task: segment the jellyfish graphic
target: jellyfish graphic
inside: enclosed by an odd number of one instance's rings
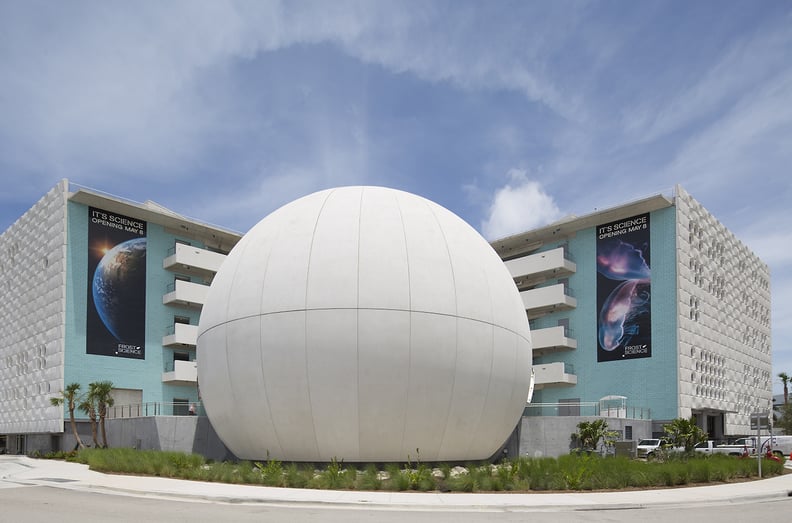
[[[612,280],[648,280],[650,276],[650,269],[644,257],[643,250],[617,239],[605,243],[598,246],[597,259],[597,269],[600,274]]]
[[[629,344],[633,339],[650,333],[641,331],[641,326],[646,324],[646,320],[649,314],[651,297],[651,271],[644,254],[648,249],[648,245],[638,245],[618,239],[611,239],[599,243],[597,253],[597,271],[615,285],[601,304],[598,320],[598,342],[603,351],[612,352]]]
[[[640,318],[649,312],[650,294],[649,280],[629,280],[621,283],[612,291],[601,308],[599,318],[598,338],[601,348],[607,351],[612,351],[620,346],[629,344],[630,339],[640,333]]]

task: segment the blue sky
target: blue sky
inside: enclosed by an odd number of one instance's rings
[[[787,1],[496,1],[489,2],[435,1],[70,2],[0,1],[0,230],[4,230],[61,178],[137,201],[153,200],[180,213],[242,232],[273,210],[295,198],[327,187],[355,184],[386,185],[425,196],[456,212],[491,240],[537,226],[570,214],[580,215],[681,185],[770,265],[772,271],[774,372],[792,372],[792,238],[790,212],[792,203],[792,5]]]

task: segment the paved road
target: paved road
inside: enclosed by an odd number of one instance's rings
[[[408,521],[412,523],[430,522],[437,523],[508,522],[554,523],[562,520],[566,523],[595,523],[602,522],[683,523],[785,521],[792,512],[792,498],[777,500],[680,508],[666,507],[635,509],[603,508],[595,510],[567,511],[559,507],[560,512],[546,509],[535,511],[530,508],[500,510],[452,509],[437,507],[431,510],[419,510],[358,507],[354,508],[335,508],[330,506],[300,505],[282,506],[264,503],[230,503],[211,501],[180,501],[37,486],[29,487],[22,486],[14,488],[0,488],[0,522],[52,523],[90,523],[111,521],[115,523],[167,522],[172,523],[269,522],[322,523],[375,522],[386,523]]]
[[[477,521],[586,522],[668,522],[681,523],[783,521],[792,520],[792,474],[762,480],[734,484],[644,491],[607,492],[504,494],[401,493],[284,489],[96,473],[83,465],[47,460],[36,460],[22,456],[0,456],[0,522],[126,522],[143,523],[180,521],[222,523],[232,521],[346,522],[350,521],[393,522],[405,520],[462,523]]]

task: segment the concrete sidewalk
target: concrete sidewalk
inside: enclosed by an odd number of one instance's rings
[[[792,474],[760,480],[723,485],[632,491],[556,493],[436,493],[340,491],[280,488],[203,482],[161,478],[107,474],[90,471],[86,465],[18,456],[0,456],[0,488],[11,488],[28,486],[44,486],[152,498],[202,502],[268,504],[284,506],[306,505],[344,508],[365,507],[369,509],[387,509],[465,511],[555,511],[616,509],[741,503],[786,498],[792,495]]]

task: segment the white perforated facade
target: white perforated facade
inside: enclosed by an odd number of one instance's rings
[[[50,405],[50,398],[63,388],[63,352],[65,316],[66,186],[65,180],[50,191],[0,236],[0,359],[0,433],[32,433],[59,432],[63,430],[63,409]]]
[[[769,410],[772,403],[770,276],[768,267],[697,201],[679,187],[675,200],[677,223],[678,280],[679,392],[680,414],[686,416],[693,412],[708,414],[725,412],[723,434],[742,434],[750,432],[749,416],[752,412]]]

